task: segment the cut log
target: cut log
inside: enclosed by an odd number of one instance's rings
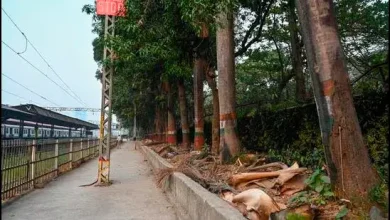
[[[301,173],[307,170],[306,168],[300,168],[292,169],[288,168],[288,169],[270,172],[265,172],[247,173],[243,173],[232,175],[230,179],[229,180],[229,184],[235,187],[239,184],[241,183],[250,181],[258,179],[269,178],[276,177],[280,177],[279,181],[277,182],[283,183],[287,180],[291,179],[295,174]]]

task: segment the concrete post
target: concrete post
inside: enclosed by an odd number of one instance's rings
[[[72,169],[73,165],[73,139],[70,139],[70,143],[69,154],[70,165],[70,169]]]
[[[85,158],[84,157],[83,146],[83,140],[81,137],[80,145],[81,155],[81,159]]]
[[[53,138],[54,136],[54,125],[51,125],[50,138]]]
[[[96,154],[99,154],[99,146],[97,141],[95,139],[94,144],[94,156],[96,156]]]
[[[89,136],[87,139],[87,146],[88,152],[87,150],[88,154],[87,156],[91,155],[90,154],[90,149]]]
[[[32,184],[34,187],[35,183],[35,167],[36,155],[36,151],[37,145],[36,147],[37,141],[38,140],[33,140],[33,142],[31,154],[31,174]]]
[[[59,148],[58,139],[56,139],[55,148],[55,159],[54,164],[56,172],[57,177],[59,173],[58,166],[58,162]]]
[[[24,121],[22,120],[20,120],[19,125],[19,138],[23,138],[24,136]]]

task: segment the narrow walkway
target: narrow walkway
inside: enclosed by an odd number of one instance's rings
[[[2,219],[9,220],[46,220],[61,219],[66,220],[70,219],[95,220],[146,220],[150,219],[167,220],[176,219],[175,210],[161,190],[157,188],[154,182],[152,173],[148,163],[140,152],[134,150],[134,142],[129,142],[124,144],[119,148],[112,151],[111,158],[111,170],[110,177],[113,181],[113,185],[106,187],[79,187],[79,185],[91,183],[95,180],[97,173],[97,159],[92,160],[82,165],[78,168],[63,175],[48,184],[42,189],[37,189],[2,209]]]

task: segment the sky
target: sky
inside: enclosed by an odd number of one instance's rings
[[[1,72],[38,94],[53,102],[45,100],[2,75],[1,80],[2,91],[1,96],[2,104],[16,105],[28,103],[32,103],[44,107],[79,107],[100,108],[101,96],[101,84],[94,76],[98,67],[93,58],[93,51],[92,42],[96,35],[92,33],[92,16],[82,12],[82,7],[86,4],[94,4],[94,0],[3,0],[0,5],[25,34],[30,41],[73,92],[77,94],[86,105],[84,105],[73,98],[16,54],[2,43],[1,48]],[[26,40],[2,10],[1,15],[1,39],[16,51],[21,52],[25,50]],[[72,94],[68,89],[28,43],[26,52],[20,54],[63,88]],[[85,120],[98,121],[100,113],[60,112],[67,115]],[[21,98],[7,93],[12,93],[23,98]]]

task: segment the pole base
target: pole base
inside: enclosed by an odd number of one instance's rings
[[[103,156],[99,157],[98,166],[98,178],[97,185],[110,185],[111,183],[109,179],[110,167],[110,161],[105,159],[106,158],[102,157]]]
[[[109,182],[105,182],[97,183],[93,186],[98,187],[106,187],[111,185],[114,183],[111,181],[107,181]]]

